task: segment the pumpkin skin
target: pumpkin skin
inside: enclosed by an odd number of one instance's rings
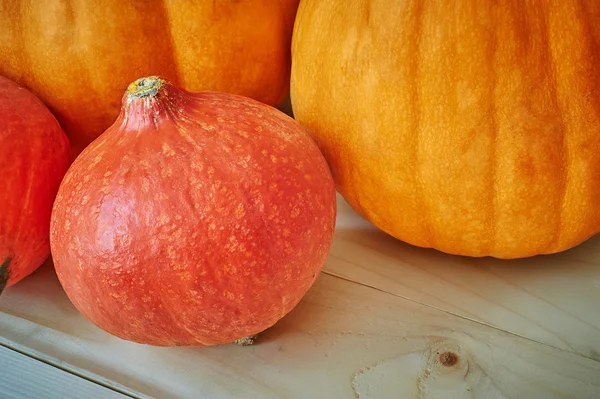
[[[265,330],[290,311],[300,300],[318,276],[330,248],[335,225],[336,201],[335,186],[326,162],[313,140],[295,121],[276,109],[247,98],[223,93],[188,93],[155,76],[134,81],[123,98],[123,110],[115,124],[83,151],[70,168],[60,188],[52,215],[51,244],[57,275],[68,296],[79,311],[99,327],[123,339],[154,345],[212,345],[230,342]]]
[[[247,96],[272,105],[280,104],[289,91],[290,42],[298,0],[209,1],[171,0],[156,1],[110,0],[99,2],[84,0],[51,0],[42,2],[31,0],[0,0],[0,73],[29,88],[49,106],[68,135],[76,154],[112,124],[119,112],[121,96],[129,83],[141,76],[158,74],[189,90],[195,91],[206,90],[224,91]]]
[[[2,185],[0,192],[0,294],[6,286],[12,286],[36,270],[50,256],[49,229],[52,206],[60,183],[70,164],[70,145],[58,122],[44,104],[29,91],[6,78],[0,76],[0,174]]]
[[[594,0],[543,2],[482,2],[466,0],[447,2],[359,0],[353,2],[304,0],[298,11],[292,46],[291,100],[295,117],[313,135],[331,166],[337,188],[354,209],[390,235],[417,246],[434,248],[451,254],[515,258],[559,252],[575,246],[600,230],[600,3]]]

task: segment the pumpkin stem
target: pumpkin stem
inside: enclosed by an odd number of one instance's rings
[[[7,257],[5,261],[0,265],[0,295],[6,287],[11,274],[11,271],[9,267],[10,263],[11,263],[12,259],[11,257]]]
[[[133,99],[147,97],[155,97],[162,86],[166,81],[157,76],[150,76],[148,77],[144,77],[137,80],[130,84],[127,89],[127,98],[128,102],[132,101]]]
[[[235,340],[234,343],[240,346],[248,346],[253,345],[258,337],[256,334],[254,335],[253,335]]]

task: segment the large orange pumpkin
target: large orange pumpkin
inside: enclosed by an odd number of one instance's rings
[[[121,95],[129,83],[140,76],[158,74],[190,90],[219,90],[245,95],[272,105],[279,104],[287,94],[289,86],[289,49],[294,18],[299,0],[207,1],[177,0],[148,1],[118,0],[97,1],[81,0],[0,0],[0,73],[28,87],[51,108],[67,133],[77,153],[108,127],[118,115]]]
[[[304,0],[298,11],[292,47],[292,104],[295,116],[314,135],[332,168],[338,189],[355,209],[389,234],[412,244],[456,254],[510,258],[563,251],[583,241],[600,230],[600,2],[593,0],[574,0],[530,2],[457,0],[444,2],[375,0],[330,1]]]

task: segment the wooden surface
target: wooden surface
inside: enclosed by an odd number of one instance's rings
[[[2,378],[0,378],[0,394],[2,399],[45,398],[45,399],[64,398],[95,399],[99,398],[112,399],[127,399],[128,397],[113,390],[80,377],[38,360],[24,355],[16,351],[0,346],[0,356],[2,368]]]
[[[233,345],[205,348],[157,348],[126,342],[108,335],[88,322],[74,309],[64,294],[49,263],[15,287],[8,288],[0,299],[0,343],[132,397],[175,398],[430,398],[600,398],[600,236],[562,254],[516,261],[462,258],[408,246],[380,232],[354,214],[341,200],[336,237],[323,274],[296,309],[260,337],[256,346],[242,347]],[[0,356],[0,369],[6,364]],[[22,374],[21,379],[36,378]]]

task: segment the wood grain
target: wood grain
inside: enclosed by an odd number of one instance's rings
[[[5,399],[35,399],[39,398],[50,399],[67,399],[71,398],[84,399],[125,399],[129,397],[115,391],[74,375],[5,347],[0,346],[0,365],[2,365],[2,378],[0,378],[0,398]]]
[[[122,390],[124,386],[134,395],[158,398],[360,398],[417,398],[421,399],[454,398],[600,398],[600,362],[524,338],[425,305],[324,273],[296,309],[260,337],[257,345],[249,347],[230,345],[205,348],[157,348],[126,342],[108,335],[85,320],[70,304],[63,292],[49,264],[24,281],[7,290],[0,300],[0,334],[3,343],[76,370],[87,378],[113,382]],[[336,257],[331,257],[328,268],[343,266]]]
[[[489,258],[468,258],[444,254],[433,250],[417,248],[403,243],[383,233],[356,215],[340,197],[338,203],[338,225],[326,272],[375,287],[381,290],[479,322],[599,361],[600,355],[600,235],[571,250],[559,254],[518,260],[505,261]]]

